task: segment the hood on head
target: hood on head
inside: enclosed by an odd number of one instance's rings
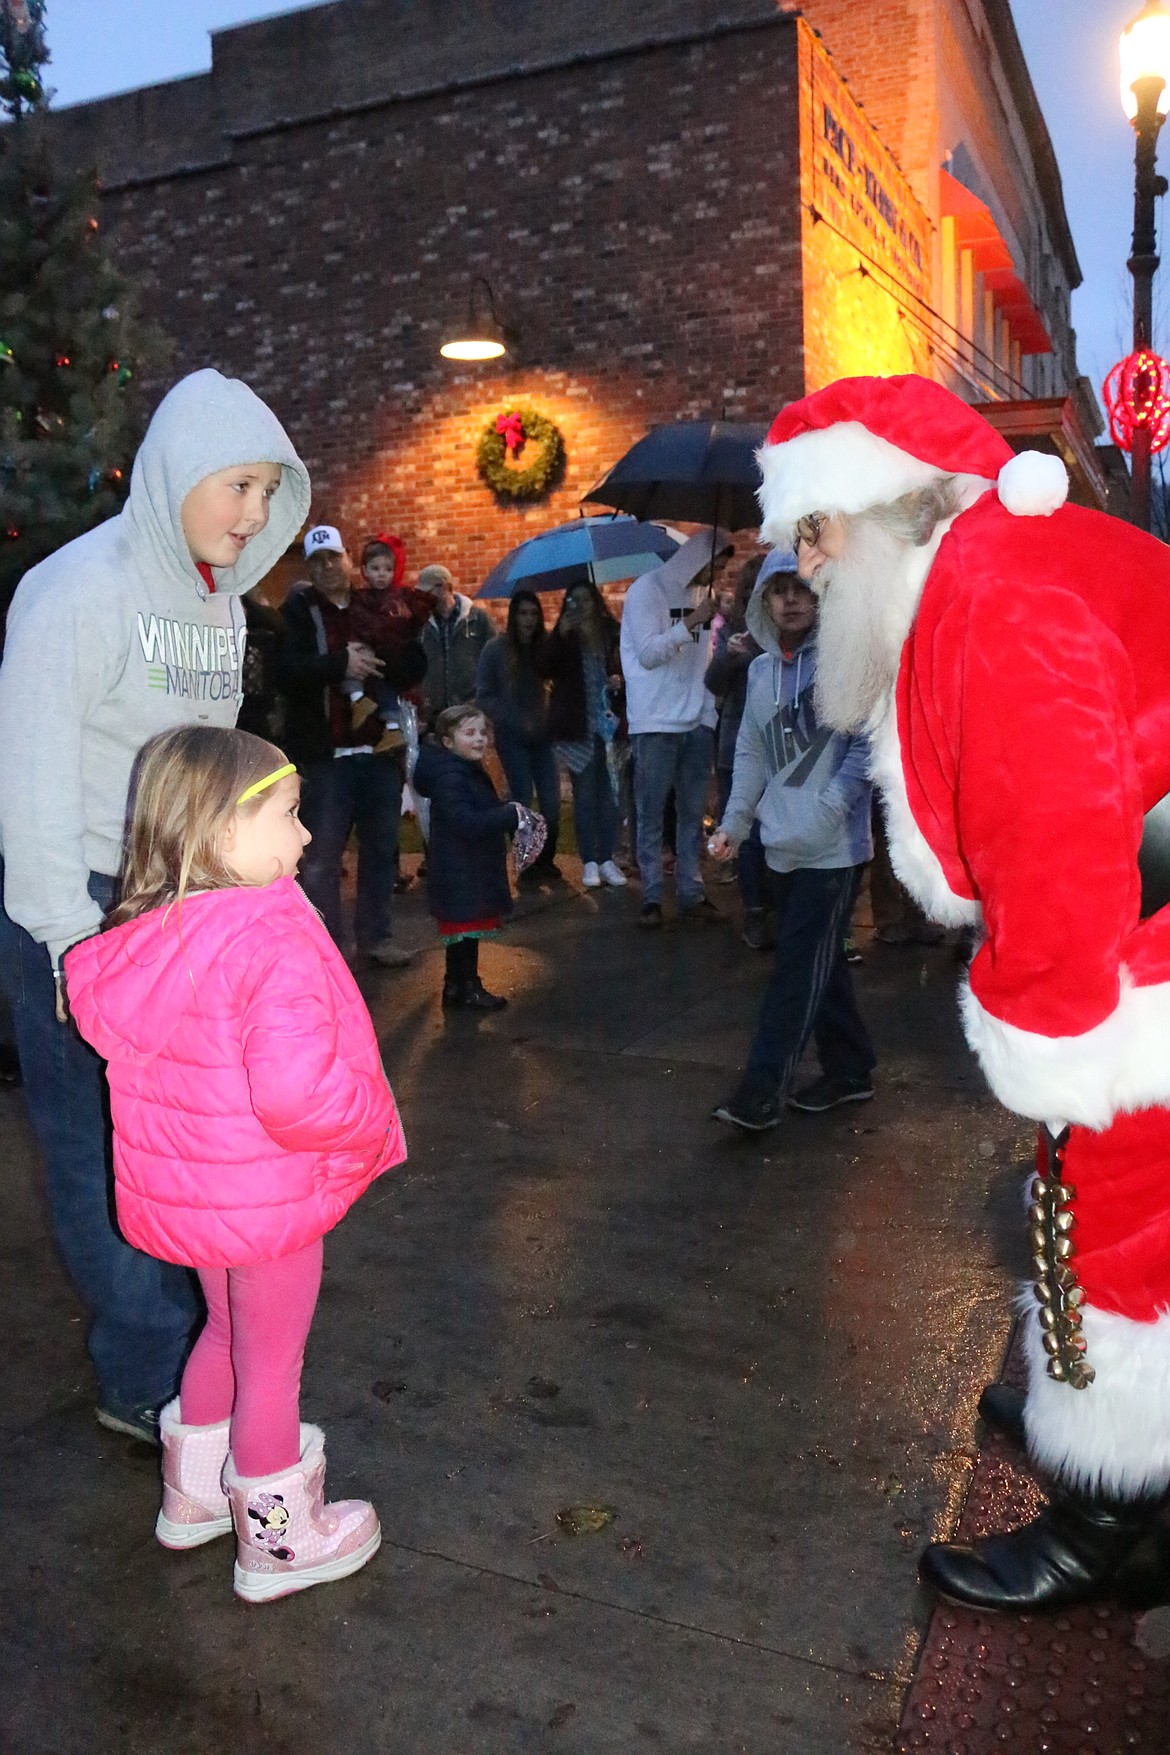
[[[797,574],[797,556],[791,548],[777,547],[768,554],[754,588],[745,613],[746,626],[758,644],[773,656],[782,657],[783,653],[775,625],[764,601],[765,590],[778,573]],[[816,624],[801,645],[806,645],[815,638]]]
[[[731,551],[734,545],[732,535],[723,529],[712,530],[707,528],[686,539],[681,547],[668,559],[643,577],[659,580],[668,592],[686,588],[712,559],[714,535],[714,555]]]
[[[136,539],[148,546],[154,563],[201,589],[203,585],[183,533],[180,509],[195,485],[220,470],[250,463],[272,463],[281,465],[281,481],[271,502],[268,525],[249,542],[234,567],[215,570],[216,591],[245,593],[269,572],[303,525],[310,505],[309,474],[276,416],[246,384],[208,368],[183,377],[166,395],[155,412],[134,463],[127,512]]]

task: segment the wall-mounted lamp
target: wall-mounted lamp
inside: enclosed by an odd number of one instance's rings
[[[440,354],[447,359],[462,361],[482,361],[502,357],[515,342],[515,332],[505,327],[498,315],[490,282],[482,276],[474,276],[471,285],[467,319],[462,327],[457,328],[440,347]],[[487,297],[477,300],[477,288],[482,288]]]

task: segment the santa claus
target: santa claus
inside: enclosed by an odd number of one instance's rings
[[[782,411],[760,453],[764,540],[799,544],[800,571],[821,598],[817,708],[822,723],[870,732],[895,871],[934,921],[975,928],[977,947],[960,999],[964,1030],[994,1092],[1008,1108],[1041,1124],[1028,1220],[1036,1283],[1026,1291],[1027,1398],[986,1391],[982,1411],[1021,1439],[1053,1485],[1047,1509],[1028,1527],[967,1545],[933,1544],[921,1558],[922,1577],[948,1598],[979,1607],[1028,1611],[1112,1595],[1155,1601],[1170,1578],[1170,1549],[1161,1515],[1170,1484],[1170,908],[1141,920],[1138,857],[1144,814],[1170,790],[1170,550],[1115,518],[1066,504],[1067,475],[1058,457],[1014,453],[981,416],[938,384],[916,377],[844,379]]]

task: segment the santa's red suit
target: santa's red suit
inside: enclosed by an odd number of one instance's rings
[[[1014,455],[986,421],[943,388],[920,378],[843,380],[781,412],[762,451],[764,538],[790,543],[796,520],[808,514],[857,514],[950,475],[965,479],[967,509],[939,527],[925,548],[908,550],[911,627],[902,650],[895,692],[874,721],[875,775],[884,797],[894,868],[933,920],[976,925],[982,938],[960,1001],[966,1034],[996,1095],[1011,1110],[1069,1133],[1032,1221],[1040,1295],[1027,1294],[1030,1384],[1025,1415],[1031,1455],[1076,1490],[1131,1499],[1170,1487],[1170,908],[1141,921],[1137,856],[1145,813],[1170,790],[1170,549],[1121,521],[1064,503],[1068,480],[1058,458]]]

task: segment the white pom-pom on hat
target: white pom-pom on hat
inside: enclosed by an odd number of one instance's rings
[[[1015,456],[1002,467],[997,478],[997,490],[999,499],[1009,513],[1019,516],[1050,516],[1066,502],[1069,488],[1068,471],[1060,458],[1052,454],[1034,451],[1025,451]]]

